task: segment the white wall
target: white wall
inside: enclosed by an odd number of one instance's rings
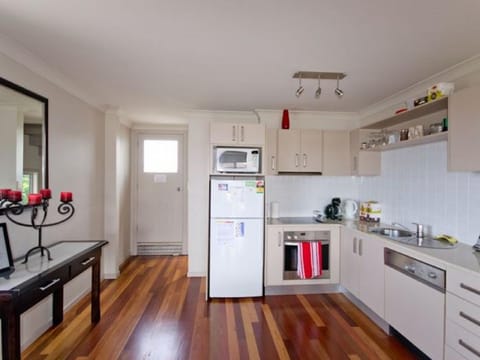
[[[117,111],[107,111],[105,118],[105,175],[104,180],[105,192],[104,203],[105,201],[104,216],[104,238],[110,243],[105,247],[104,268],[104,274],[106,278],[117,278],[120,272],[119,267],[127,258],[130,254],[130,174],[131,170],[130,165],[130,128],[122,123],[121,118]]]
[[[78,240],[103,239],[103,192],[104,122],[102,113],[95,109],[4,55],[0,47],[0,62],[1,76],[49,99],[49,133],[50,187],[53,192],[53,205],[57,203],[60,191],[73,191],[76,212],[73,218],[65,224],[45,229],[44,240],[47,244],[62,240]],[[22,324],[28,325],[22,327],[22,344],[28,344],[46,328],[51,320],[51,311],[50,300],[40,303],[22,316]],[[9,222],[4,216],[0,216],[0,222],[7,222],[13,253],[16,258],[35,245],[37,240],[36,233],[30,229],[21,228]],[[65,302],[67,306],[75,299],[89,289],[90,284],[88,274],[84,274],[74,279],[65,290]],[[53,212],[49,216],[50,220],[55,218]]]
[[[130,255],[130,186],[131,178],[130,143],[130,128],[121,123],[118,130],[117,145],[116,144],[117,153],[117,191],[119,211],[119,241],[120,243],[118,257],[118,261],[119,265],[122,265]]]

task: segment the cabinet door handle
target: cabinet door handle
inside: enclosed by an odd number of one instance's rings
[[[244,142],[245,140],[244,132],[244,128],[243,124],[240,128],[241,132],[240,133],[241,138],[241,142]]]
[[[274,155],[272,155],[271,158],[271,170],[275,170],[276,168],[276,159]]]
[[[357,239],[355,236],[353,239],[353,253],[357,253]]]
[[[299,165],[299,155],[297,152],[295,155],[295,167],[298,167]]]
[[[474,288],[467,285],[463,283],[460,283],[460,287],[477,295],[480,295],[480,290]]]
[[[60,281],[60,278],[55,278],[57,279],[54,279],[48,284],[44,286],[38,288],[42,291],[44,291],[51,287]]]
[[[278,247],[281,247],[282,245],[282,234],[280,231],[278,234]]]
[[[82,262],[81,264],[84,266],[88,265],[90,263],[95,260],[95,257],[90,257],[90,258]]]
[[[480,351],[476,349],[462,340],[463,339],[459,339],[458,341],[459,345],[460,345],[475,355],[479,357],[480,357]]]
[[[360,237],[359,241],[358,252],[359,256],[362,256],[362,243],[363,241]]]
[[[353,171],[356,172],[357,172],[358,164],[358,158],[359,157],[355,156],[353,158]]]
[[[303,156],[303,167],[305,168],[307,165],[307,154],[304,153]]]
[[[478,320],[465,313],[462,311],[460,311],[459,314],[459,316],[469,321],[478,326],[480,326],[480,320]]]
[[[234,124],[232,127],[232,141],[236,141],[236,127]]]

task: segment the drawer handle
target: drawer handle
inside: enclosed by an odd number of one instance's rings
[[[460,283],[460,287],[468,291],[472,292],[477,295],[480,295],[480,290],[478,290],[463,283]]]
[[[460,311],[459,314],[460,316],[469,321],[473,323],[478,326],[480,326],[480,321],[463,312],[464,311]]]
[[[48,285],[43,286],[39,288],[42,291],[44,291],[51,287],[60,281],[60,278],[55,278],[57,279],[53,279]]]
[[[90,263],[95,260],[95,257],[90,257],[90,258],[82,262],[81,264],[84,266],[88,265]]]
[[[460,345],[472,353],[479,357],[480,357],[480,351],[474,348],[470,345],[465,342],[461,339],[459,339],[458,342]]]

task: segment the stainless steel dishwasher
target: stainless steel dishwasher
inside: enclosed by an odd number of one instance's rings
[[[432,359],[443,359],[444,347],[445,287],[445,271],[441,269],[388,248],[384,248],[385,275],[385,318],[389,325],[404,336],[418,348]]]

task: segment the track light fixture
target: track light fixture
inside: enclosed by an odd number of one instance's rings
[[[302,81],[301,83],[302,78],[300,75],[299,80],[299,85],[298,89],[297,89],[295,94],[297,98],[301,96],[304,91],[304,87],[302,85]]]
[[[339,88],[339,81],[347,76],[345,73],[333,72],[317,72],[299,71],[294,74],[293,78],[299,78],[299,86],[295,93],[296,97],[300,97],[304,91],[304,87],[302,85],[302,79],[314,79],[318,80],[318,86],[315,92],[315,98],[320,98],[322,91],[320,84],[321,80],[337,80],[337,85],[334,92],[339,98],[344,95],[344,91]]]
[[[335,90],[334,89],[335,94],[339,97],[341,97],[345,94],[344,93],[339,87],[339,76],[337,76],[337,86]]]
[[[318,87],[315,92],[315,98],[319,98],[321,94],[321,92],[322,90],[320,85],[321,77],[320,75],[318,78]]]

